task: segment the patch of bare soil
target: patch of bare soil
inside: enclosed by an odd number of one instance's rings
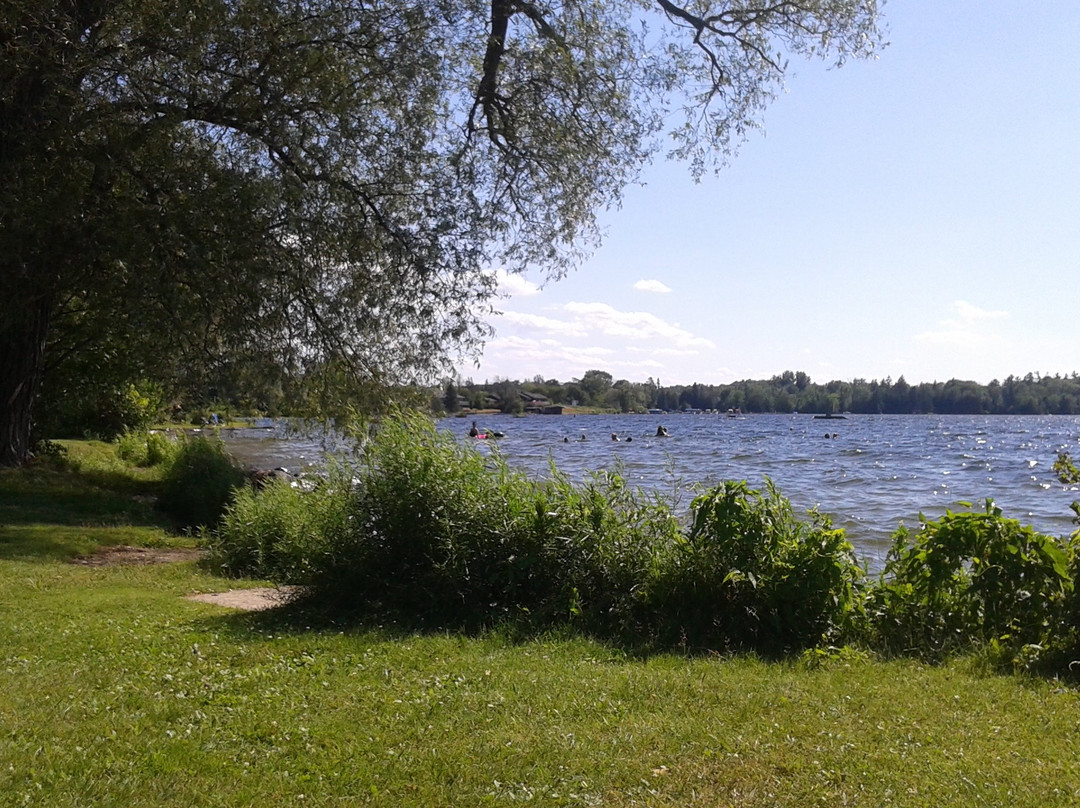
[[[197,560],[205,554],[203,550],[192,548],[152,548],[128,546],[109,546],[100,548],[91,554],[73,559],[71,563],[94,567],[103,567],[125,565],[146,565]],[[186,596],[190,600],[214,604],[224,607],[247,611],[258,611],[272,608],[283,604],[298,593],[299,587],[283,586],[237,589],[215,593],[199,593]]]
[[[125,546],[109,546],[100,548],[91,554],[73,559],[71,563],[94,567],[100,567],[124,565],[145,565],[197,560],[203,556],[203,551],[195,548],[156,548]]]
[[[259,611],[276,607],[286,602],[298,592],[298,587],[288,586],[241,589],[235,589],[224,592],[214,593],[203,593],[188,595],[187,599],[200,602],[216,604],[223,607],[249,611]]]

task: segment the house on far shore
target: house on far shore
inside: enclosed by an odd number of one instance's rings
[[[550,400],[545,396],[520,390],[519,394],[524,404],[524,410],[526,413],[539,414],[548,414],[561,415],[563,410],[562,405],[553,405]]]

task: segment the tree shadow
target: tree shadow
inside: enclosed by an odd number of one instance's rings
[[[94,547],[128,540],[135,541],[145,540],[147,530],[152,532],[151,538],[160,539],[161,532],[176,533],[175,522],[155,507],[159,485],[156,480],[135,478],[118,471],[80,469],[77,465],[54,461],[31,463],[23,468],[0,470],[0,559],[61,560],[91,551]],[[108,531],[117,529],[122,532],[110,535]]]
[[[697,648],[648,637],[596,630],[568,623],[540,623],[526,619],[439,620],[398,610],[329,608],[311,597],[298,597],[273,608],[252,612],[231,612],[205,617],[194,622],[200,629],[219,634],[239,643],[261,642],[267,637],[299,637],[315,635],[363,635],[367,641],[395,642],[417,637],[451,637],[472,640],[495,640],[507,646],[521,646],[537,642],[584,641],[597,644],[618,659],[643,661],[653,657],[675,655],[691,659],[732,659],[749,657],[776,664],[795,663],[828,670],[834,655],[838,664],[848,665],[853,657],[886,659],[872,650],[855,647],[803,649],[771,653],[745,648]],[[1080,662],[1069,664],[1069,659],[1059,656],[1022,671],[1007,665],[993,665],[975,656],[969,658],[973,666],[987,676],[1007,676],[1052,681],[1071,688],[1080,687]],[[954,658],[926,664],[947,664]]]
[[[251,612],[235,611],[204,617],[193,622],[201,629],[227,637],[234,642],[260,642],[268,636],[283,637],[300,637],[314,635],[361,635],[370,640],[392,642],[418,637],[450,637],[471,640],[492,640],[508,646],[522,646],[537,642],[582,641],[596,644],[604,648],[615,658],[644,660],[654,656],[675,654],[692,658],[721,656],[714,650],[672,646],[624,633],[608,632],[573,623],[535,620],[527,616],[502,615],[449,619],[413,613],[403,609],[389,609],[374,605],[345,608],[338,604],[328,606],[315,595],[301,595],[271,608]],[[726,652],[723,656],[737,656],[736,652]]]

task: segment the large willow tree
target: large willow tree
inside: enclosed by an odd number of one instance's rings
[[[875,0],[684,0],[0,0],[0,464],[18,463],[29,455],[33,406],[44,374],[57,359],[95,350],[153,374],[229,361],[273,364],[299,374],[318,365],[370,380],[409,380],[430,372],[452,351],[474,348],[484,336],[483,317],[494,288],[489,268],[538,267],[557,277],[595,243],[594,213],[613,203],[659,149],[690,162],[693,173],[720,165],[780,86],[789,54],[834,60],[870,55],[880,44]]]

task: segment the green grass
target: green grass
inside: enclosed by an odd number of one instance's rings
[[[139,469],[122,464],[110,444],[82,441],[63,441],[65,456],[42,459],[23,469],[0,469],[0,559],[63,560],[88,553],[99,546],[121,544],[144,546],[191,544],[170,534],[171,521],[153,506],[160,484],[160,469]]]
[[[298,609],[247,615],[184,599],[192,591],[221,591],[234,585],[191,564],[95,568],[69,564],[55,547],[32,551],[52,531],[83,530],[83,542],[175,541],[134,502],[120,519],[112,506],[90,510],[82,527],[71,501],[56,526],[30,521],[1,528],[6,547],[12,530],[31,529],[22,552],[0,554],[0,806],[349,806],[601,805],[606,806],[1071,806],[1080,801],[1080,692],[1051,680],[986,674],[972,658],[938,667],[906,661],[884,663],[852,653],[816,654],[784,664],[741,658],[631,657],[614,648],[579,638],[405,633],[391,625],[345,628],[316,623]],[[25,471],[0,475],[4,507],[39,496]],[[86,479],[85,470],[49,490],[105,487]],[[126,483],[110,490],[115,497],[131,496]]]

